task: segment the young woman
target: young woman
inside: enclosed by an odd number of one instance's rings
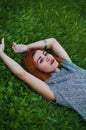
[[[12,47],[14,51],[14,52],[18,53],[21,52],[25,52],[24,58],[24,62],[28,72],[24,69],[21,66],[8,56],[6,54],[4,51],[4,38],[2,38],[0,46],[0,57],[3,61],[14,74],[22,80],[28,84],[36,91],[46,98],[46,99],[50,100],[55,103],[63,105],[74,109],[75,110],[86,120],[86,70],[83,69],[79,67],[72,62],[70,58],[66,52],[57,41],[56,39],[52,38],[36,42],[29,45],[24,45],[13,43]],[[56,55],[55,57],[44,50],[46,49],[52,49],[53,51]]]

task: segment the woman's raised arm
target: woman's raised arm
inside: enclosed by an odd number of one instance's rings
[[[13,73],[19,78],[25,82],[29,85],[36,91],[42,95],[46,98],[51,100],[55,100],[55,96],[51,90],[50,89],[48,85],[44,82],[37,78],[31,74],[29,73],[25,70],[15,61],[8,56],[7,55],[4,51],[4,39],[1,40],[2,44],[0,44],[0,57],[2,60]]]
[[[17,53],[24,52],[31,48],[45,48],[47,44],[47,48],[51,48],[51,45],[53,41],[51,37],[50,39],[42,40],[32,43],[28,45],[22,44],[15,44],[17,43],[13,42],[12,49],[15,50],[13,51]]]
[[[50,39],[46,39],[35,42],[28,45],[20,44],[13,43],[12,49],[13,47],[14,52],[18,53],[19,52],[24,52],[28,50],[30,48],[45,48],[46,47],[48,49],[52,49],[55,54],[60,57],[71,61],[70,57],[69,56],[62,46],[60,44],[55,38],[48,38]]]
[[[70,57],[69,56],[65,50],[61,45],[56,39],[52,38],[51,48],[56,55],[64,59],[66,59],[70,61],[71,61]]]

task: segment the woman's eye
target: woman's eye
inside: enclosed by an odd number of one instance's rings
[[[44,62],[43,61],[43,59],[40,59],[40,63]]]

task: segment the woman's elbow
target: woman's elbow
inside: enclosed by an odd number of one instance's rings
[[[52,43],[56,43],[58,41],[54,38],[51,38]]]
[[[56,43],[57,45],[57,40],[55,38],[51,38],[51,47],[49,48],[53,49],[53,45],[54,47]]]

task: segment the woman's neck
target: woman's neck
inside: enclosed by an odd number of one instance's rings
[[[56,72],[60,72],[61,68],[61,64],[59,63],[55,71]]]

